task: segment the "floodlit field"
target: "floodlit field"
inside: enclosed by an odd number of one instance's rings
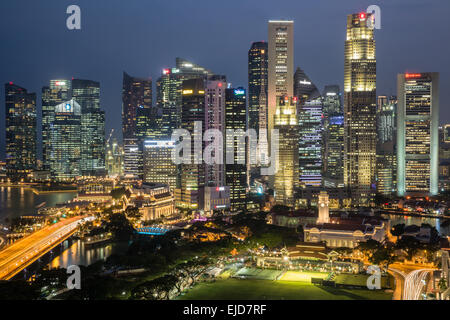
[[[388,300],[392,299],[392,294],[381,291],[373,291],[361,289],[345,289],[313,285],[305,282],[277,281],[266,280],[234,279],[230,279],[224,280],[220,280],[211,283],[207,282],[198,284],[184,295],[177,298],[183,300]]]
[[[317,278],[324,279],[329,275],[328,273],[314,272],[306,272],[292,271],[288,271],[283,274],[279,280],[284,281],[295,281],[311,283],[311,278]]]
[[[277,280],[280,275],[282,275],[283,271],[277,270],[266,269],[250,268],[242,268],[233,276],[235,277],[251,279],[270,280]]]

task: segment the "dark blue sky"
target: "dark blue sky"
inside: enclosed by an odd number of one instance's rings
[[[437,71],[441,73],[441,123],[450,122],[450,61],[450,0],[277,0],[166,0],[0,0],[0,80],[1,84],[11,81],[38,94],[38,109],[40,113],[40,90],[50,79],[71,77],[95,80],[101,82],[101,105],[106,112],[108,133],[114,127],[118,134],[121,130],[121,98],[122,70],[140,77],[152,77],[155,84],[162,68],[173,66],[177,56],[187,58],[220,74],[226,74],[229,82],[236,86],[247,86],[247,52],[252,41],[267,40],[267,20],[272,19],[293,19],[295,23],[295,65],[302,67],[321,90],[325,84],[343,84],[346,14],[363,11],[372,3],[381,7],[382,29],[376,30],[377,54],[377,94],[396,94],[396,74],[403,72]],[[82,31],[69,31],[66,27],[66,9],[71,3],[81,6]],[[1,107],[0,142],[2,152],[4,147],[4,91],[3,85],[0,94]]]

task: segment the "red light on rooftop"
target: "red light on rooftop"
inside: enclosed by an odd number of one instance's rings
[[[218,87],[222,87],[222,83],[219,82],[218,85]]]
[[[360,18],[361,20],[366,19],[366,14],[364,13],[360,13]]]
[[[170,69],[163,69],[163,75],[170,74]]]
[[[10,80],[9,85],[13,85],[13,82],[11,81]]]
[[[413,73],[407,74],[409,73],[405,74],[405,78],[409,79],[412,78],[420,78],[422,75],[420,73],[416,73],[412,74]]]

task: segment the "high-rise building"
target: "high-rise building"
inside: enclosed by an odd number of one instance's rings
[[[180,128],[181,122],[182,83],[185,80],[199,78],[204,78],[213,75],[211,71],[207,69],[182,58],[176,58],[176,67],[163,69],[162,75],[157,82],[157,105],[161,110],[162,114],[161,129],[161,137],[164,139],[170,139],[173,130]]]
[[[214,130],[221,133],[221,137],[225,137],[225,92],[227,84],[225,77],[219,76],[210,76],[206,82],[205,91],[205,120],[204,131],[209,130]],[[205,185],[209,187],[219,187],[225,185],[225,179],[224,162],[225,156],[224,143],[223,139],[219,139],[205,136],[204,139],[209,139],[207,146],[214,147],[214,151],[210,152],[205,152]],[[213,164],[209,164],[208,158],[214,159]]]
[[[28,93],[26,89],[9,82],[5,86],[5,109],[6,131],[6,164],[7,176],[14,180],[19,180],[28,176],[36,167],[36,138],[37,140],[36,127],[37,116],[36,111],[36,93]]]
[[[337,187],[343,187],[343,178],[344,164],[343,160],[344,156],[344,118],[342,108],[340,87],[337,85],[327,85],[324,90],[322,104],[323,102],[323,185],[326,187],[336,188]]]
[[[72,93],[70,80],[60,79],[56,80],[50,80],[49,86],[42,87],[42,144],[43,166],[43,170],[50,170],[50,148],[51,141],[50,137],[51,133],[51,124],[53,123],[55,106],[71,99]]]
[[[160,183],[168,185],[173,192],[175,190],[177,182],[177,166],[172,158],[172,154],[175,147],[175,142],[170,140],[165,141],[161,140],[145,140],[143,146],[143,181],[149,183]]]
[[[295,190],[299,185],[299,168],[298,164],[299,148],[298,122],[296,113],[297,97],[278,97],[277,109],[274,118],[275,129],[279,130],[279,147],[276,159],[276,170],[274,182],[275,199],[277,204],[285,205],[291,207],[295,207]]]
[[[376,64],[374,30],[367,21],[372,18],[372,14],[367,13],[349,14],[347,20],[347,32],[345,44],[345,67],[344,92],[344,184],[350,189],[353,203],[357,205],[369,205],[375,194],[376,148],[377,137],[376,128]]]
[[[299,155],[298,159],[299,163],[299,173],[300,186],[304,188],[309,187],[320,187],[322,184],[322,162],[323,157],[322,153],[323,117],[323,107],[322,100],[320,97],[315,99],[309,100],[301,104],[299,103],[297,119],[298,117],[299,143]],[[283,138],[280,134],[280,139],[284,139]]]
[[[294,76],[293,78],[294,58],[293,52],[294,44],[293,30],[294,25],[294,21],[280,21],[270,20],[268,24],[268,113],[267,117],[268,121],[268,139],[270,148],[271,131],[274,127],[274,121],[277,108],[278,96],[287,96],[292,97],[294,88],[293,84]]]
[[[122,121],[123,139],[132,139],[136,138],[136,124],[137,110],[140,108],[152,108],[152,79],[146,79],[133,77],[124,72],[123,75],[122,108]]]
[[[82,156],[81,152],[82,148],[81,137],[81,106],[73,99],[56,105],[53,114],[53,120],[51,124],[50,137],[50,170],[53,178],[59,181],[64,181],[71,180],[76,177],[81,175],[81,162]]]
[[[267,128],[267,95],[268,83],[267,85],[268,77],[268,46],[267,42],[262,41],[260,42],[253,42],[248,53],[248,128],[253,129],[259,132],[260,127]],[[264,121],[260,125],[260,117]]]
[[[81,171],[83,175],[94,175],[103,174],[105,170],[105,113],[100,108],[100,85],[98,81],[75,79],[72,82],[72,99],[76,101],[81,107]]]
[[[245,135],[247,125],[246,116],[246,92],[243,87],[226,89],[226,103],[225,118],[226,136],[225,143],[228,148],[233,147],[233,164],[226,162],[226,184],[230,189],[230,206],[232,211],[245,210],[246,208],[247,167],[246,160],[246,154],[247,146]],[[229,130],[233,130],[233,135],[231,135]]]
[[[142,179],[143,175],[143,164],[142,147],[142,143],[136,138],[132,139],[124,139],[124,174],[127,178],[138,179]]]
[[[153,140],[157,140],[164,137],[161,131],[161,109],[157,107],[143,108],[145,107],[139,107],[136,112],[136,138],[142,142],[147,139]]]
[[[377,117],[377,134],[378,138],[377,147],[377,170],[376,172],[377,194],[390,195],[395,191],[396,185],[396,151],[395,153],[396,139],[395,131],[396,129],[396,122],[395,118],[397,105],[397,101],[396,97],[378,96]]]
[[[109,176],[119,176],[123,175],[124,155],[123,147],[116,141],[118,140],[114,138],[112,141],[107,144],[106,155],[105,162],[106,170]]]
[[[202,153],[204,144],[203,139],[203,129],[205,126],[206,117],[205,96],[205,82],[203,78],[184,80],[182,84],[181,124],[181,128],[188,130],[191,136],[191,148],[189,156],[190,163],[185,163],[181,164],[181,173],[179,199],[175,199],[182,207],[194,209],[199,209],[201,193],[205,185],[205,168],[202,157]],[[196,141],[202,148],[202,150],[196,150]]]
[[[302,69],[298,67],[294,74],[294,94],[298,99],[298,106],[309,100],[312,100],[320,97],[320,93],[315,85],[305,73]]]
[[[407,73],[398,75],[397,136],[397,192],[400,197],[407,194],[416,195],[438,195],[439,143],[439,73],[429,72],[431,73]]]

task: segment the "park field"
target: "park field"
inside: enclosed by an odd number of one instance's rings
[[[388,300],[392,299],[392,293],[387,293],[382,290],[376,291],[372,291],[365,289],[346,289],[322,286],[317,286],[306,282],[294,281],[279,281],[265,280],[243,279],[234,279],[230,279],[199,283],[183,295],[176,298],[182,300]]]
[[[291,271],[287,271],[278,279],[281,281],[297,281],[311,283],[311,279],[313,278],[317,278],[324,279],[330,274],[328,273],[316,272],[303,272]]]

